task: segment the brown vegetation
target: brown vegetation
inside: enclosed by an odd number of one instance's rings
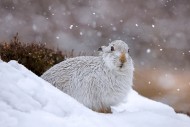
[[[61,51],[54,51],[45,47],[45,44],[29,43],[30,44],[23,43],[19,41],[18,34],[15,35],[13,39],[9,42],[6,42],[0,43],[0,55],[2,60],[7,62],[11,60],[16,60],[21,64],[28,68],[30,70],[34,72],[35,74],[40,75],[44,72],[49,68],[55,64],[61,62],[59,61],[63,61],[65,58]]]

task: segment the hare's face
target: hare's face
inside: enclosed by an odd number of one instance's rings
[[[128,68],[130,64],[131,67],[133,63],[131,58],[129,54],[129,49],[128,45],[124,42],[120,40],[117,40],[112,42],[107,46],[103,46],[100,48],[99,49],[100,54],[103,58],[108,66],[113,69],[120,70],[124,70]]]

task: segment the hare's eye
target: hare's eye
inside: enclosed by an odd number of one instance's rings
[[[130,49],[128,49],[128,54],[130,51]]]
[[[115,50],[113,46],[111,46],[111,51],[114,51]]]

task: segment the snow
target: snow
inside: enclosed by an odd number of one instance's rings
[[[146,52],[149,53],[151,52],[151,49],[147,49]]]
[[[73,25],[69,25],[71,26],[68,28],[72,29],[73,27]]]
[[[81,37],[83,34],[83,32],[80,32]]]
[[[56,39],[60,39],[60,37],[58,36],[56,36]]]
[[[89,127],[95,127],[99,126],[106,127],[148,127],[162,127],[160,126],[169,127],[190,127],[190,118],[184,115],[175,113],[172,108],[164,104],[150,100],[146,98],[141,96],[136,92],[132,89],[129,95],[123,103],[116,106],[112,107],[113,114],[109,114],[97,113],[92,111],[76,101],[74,99],[55,88],[53,86],[34,74],[23,66],[19,64],[15,61],[11,61],[7,63],[0,61],[0,123],[0,127],[80,127],[84,126]]]

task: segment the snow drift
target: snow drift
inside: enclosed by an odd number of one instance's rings
[[[108,114],[96,113],[85,107],[69,96],[63,93],[45,81],[28,70],[23,66],[19,64],[15,61],[11,61],[8,63],[0,62],[0,127],[83,127],[98,127],[96,126],[109,127],[150,127],[154,126],[155,127],[190,127],[190,118],[184,115],[180,114],[176,114],[172,108],[168,106],[161,103],[150,100],[139,95],[135,91],[131,91],[129,95],[123,103],[117,106],[112,107],[113,114]]]

